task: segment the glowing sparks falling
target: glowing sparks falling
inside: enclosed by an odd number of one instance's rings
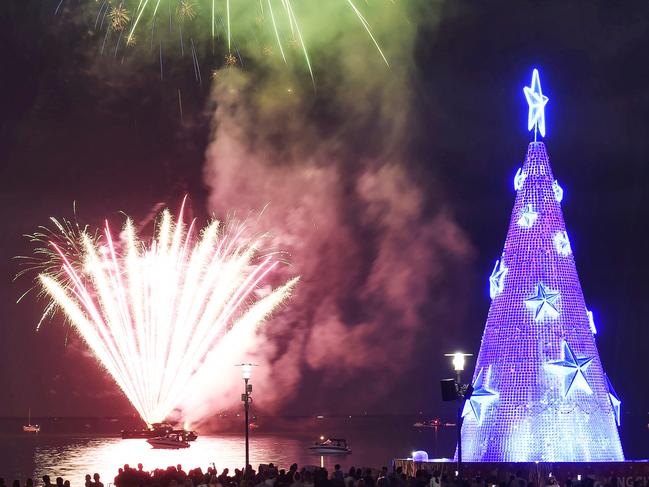
[[[223,347],[245,349],[246,340],[232,340],[233,336],[245,338],[289,295],[296,282],[296,278],[264,294],[260,289],[267,276],[279,263],[274,254],[258,257],[261,240],[247,240],[243,235],[245,227],[221,229],[219,222],[211,222],[197,237],[193,237],[194,221],[188,228],[183,224],[182,209],[176,224],[168,211],[163,212],[157,235],[148,244],[138,239],[132,221],[128,219],[119,240],[115,240],[107,223],[100,241],[82,233],[80,255],[70,255],[56,243],[52,242],[63,271],[48,271],[38,275],[44,290],[64,312],[100,362],[112,376],[141,416],[148,424],[166,419],[187,396],[191,381],[204,364],[208,354]]]
[[[237,32],[241,36],[248,32],[252,18],[257,26],[265,30],[276,44],[283,62],[288,64],[286,46],[298,46],[310,77],[314,76],[304,33],[291,0],[260,0],[256,2],[248,0],[248,5],[244,7],[229,0],[206,0],[199,2],[195,0],[95,0],[98,7],[95,24],[98,31],[108,27],[102,41],[102,53],[109,38],[115,41],[115,57],[122,46],[134,46],[137,32],[141,31],[149,46],[166,44],[162,37],[165,32],[176,32],[179,36],[180,53],[184,55],[184,43],[197,44],[200,39],[210,39],[209,50],[214,54],[214,42],[220,35],[224,36],[228,54],[241,56],[236,41]],[[388,65],[388,61],[368,21],[353,0],[336,0],[344,3],[366,33],[383,61]],[[259,50],[264,53],[268,52],[268,45],[260,41]],[[199,61],[192,55],[195,65]],[[111,38],[111,31],[115,33]]]
[[[121,5],[117,5],[119,6],[112,7],[108,15],[110,23],[111,28],[116,31],[121,31],[129,24],[130,18],[128,11]]]

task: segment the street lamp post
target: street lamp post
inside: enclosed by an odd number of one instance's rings
[[[249,412],[251,400],[252,384],[249,382],[251,377],[252,369],[255,365],[250,363],[238,364],[242,369],[242,376],[244,380],[244,392],[241,396],[241,399],[244,404],[245,428],[245,460],[244,473],[247,471],[249,463]]]
[[[463,416],[462,416],[465,400],[471,396],[472,388],[470,384],[466,385],[462,384],[461,375],[465,365],[465,357],[473,355],[460,352],[456,352],[451,354],[445,354],[445,356],[452,357],[452,361],[453,367],[456,373],[456,384],[457,396],[460,401],[460,405],[457,412],[457,475],[459,480],[463,479],[462,457],[462,430]]]

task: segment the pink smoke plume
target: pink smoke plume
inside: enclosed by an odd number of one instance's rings
[[[272,139],[277,129],[269,120],[275,114],[279,125],[295,107],[262,109],[246,94],[249,87],[244,75],[231,73],[229,81],[214,85],[215,110],[212,143],[208,146],[205,180],[210,190],[209,208],[217,214],[225,209],[242,214],[261,214],[248,219],[249,226],[259,221],[259,229],[270,229],[272,246],[287,251],[292,273],[303,277],[291,301],[252,337],[246,358],[261,365],[255,371],[257,405],[270,410],[296,410],[294,399],[300,396],[301,411],[359,409],[357,394],[347,394],[348,401],[341,401],[338,392],[346,388],[378,402],[389,393],[404,371],[420,362],[414,358],[426,350],[420,341],[431,338],[429,319],[441,318],[436,333],[442,342],[452,336],[462,318],[462,312],[448,313],[453,306],[461,310],[464,297],[456,277],[467,265],[474,251],[444,204],[429,205],[441,197],[432,198],[412,178],[393,146],[373,157],[361,156],[350,168],[342,163],[363,152],[353,144],[321,139],[306,117],[287,126],[286,146]],[[238,396],[238,371],[230,370],[228,383],[186,406],[191,420],[196,421],[214,412],[212,405]],[[359,379],[370,372],[369,384]]]

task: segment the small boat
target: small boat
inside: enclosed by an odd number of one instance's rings
[[[352,453],[351,449],[349,448],[345,439],[330,438],[324,441],[317,442],[312,446],[308,448],[312,453],[323,454],[348,454]]]
[[[436,418],[436,419],[431,420],[427,421],[419,421],[414,423],[413,426],[419,428],[437,428],[441,426],[442,426],[442,424],[441,420]]]
[[[169,433],[173,431],[172,425],[165,423],[153,423],[151,427],[137,430],[122,430],[121,435],[122,439],[152,438],[162,437]]]
[[[173,434],[177,434],[182,440],[187,441],[189,442],[194,441],[198,438],[198,434],[194,431],[182,429],[177,429],[179,430],[172,430],[171,433]]]
[[[30,433],[39,433],[40,431],[40,426],[38,425],[32,425],[31,422],[31,411],[29,408],[28,413],[28,423],[27,425],[23,425],[23,432]]]
[[[190,446],[189,442],[184,440],[180,434],[171,433],[161,437],[151,438],[146,441],[155,449],[174,449],[189,448]]]

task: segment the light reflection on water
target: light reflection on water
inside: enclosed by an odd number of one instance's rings
[[[241,436],[202,437],[191,443],[191,448],[176,450],[155,450],[143,439],[123,440],[119,438],[78,438],[63,444],[39,445],[34,449],[34,475],[38,478],[45,474],[52,476],[60,476],[71,481],[72,485],[83,485],[85,474],[99,473],[105,484],[112,482],[119,467],[126,463],[134,467],[139,463],[143,464],[145,469],[165,468],[170,465],[182,464],[185,469],[200,467],[204,470],[213,463],[219,471],[226,467],[231,469],[244,466],[244,454]],[[269,436],[271,437],[257,437],[250,445],[251,464],[272,462],[278,465],[287,467],[298,459],[305,457],[305,445],[303,441]],[[312,464],[320,464],[320,459],[314,456],[310,458]]]
[[[147,470],[181,464],[186,469],[200,467],[204,470],[214,462],[218,470],[243,467],[244,455],[243,434],[202,435],[186,450],[154,450],[143,440],[121,440],[113,432],[133,426],[100,420],[63,419],[59,421],[40,420],[44,432],[37,435],[22,434],[22,420],[0,420],[0,477],[4,477],[9,485],[13,479],[39,478],[46,474],[53,478],[61,476],[71,481],[72,487],[82,487],[85,474],[99,473],[107,487],[113,480],[119,467],[127,463],[134,467],[141,462]],[[437,434],[429,429],[412,427],[413,418],[407,417],[369,417],[350,420],[328,419],[307,424],[297,423],[293,431],[273,432],[254,432],[251,438],[251,462],[255,467],[260,463],[273,462],[281,468],[287,468],[294,462],[300,465],[322,465],[330,470],[339,462],[345,470],[351,466],[378,467],[390,464],[391,459],[407,456],[414,450],[425,450],[432,456],[443,456],[454,449],[455,428],[444,428]],[[353,451],[350,455],[321,457],[310,453],[307,448],[321,435],[346,438]],[[71,433],[82,429],[93,430],[82,433]]]

